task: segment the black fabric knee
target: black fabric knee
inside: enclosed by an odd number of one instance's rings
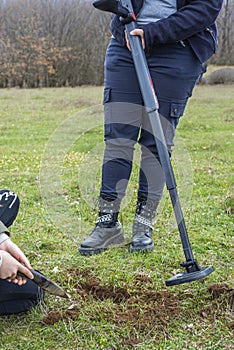
[[[8,282],[8,281],[0,279],[0,316],[4,316],[8,315],[21,313],[29,311],[33,307],[37,305],[44,300],[44,291],[40,288],[34,283],[29,279],[26,284],[20,286],[16,284]]]
[[[6,227],[10,227],[14,221],[18,213],[19,209],[20,201],[17,195],[13,192],[9,190],[0,190],[0,219],[2,222]]]

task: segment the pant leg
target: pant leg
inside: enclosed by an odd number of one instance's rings
[[[27,283],[21,286],[17,285],[18,284],[11,283],[5,280],[0,279],[0,316],[10,315],[11,314],[16,314],[29,311],[33,307],[40,303],[44,297],[44,291],[35,284],[31,280],[27,280]]]
[[[102,178],[101,195],[106,195],[122,199],[125,194],[126,189],[131,172],[134,149],[135,144],[137,141],[142,121],[142,99],[135,71],[130,52],[125,48],[118,44],[116,40],[112,40],[107,51],[105,65],[104,111],[105,120],[104,133],[106,147],[105,147],[102,171]]]
[[[171,155],[176,128],[178,125],[180,118],[183,114],[188,100],[191,95],[195,85],[203,71],[203,67],[194,54],[192,50],[189,46],[183,46],[179,43],[159,46],[153,50],[152,54],[148,59],[148,63],[155,90],[159,101],[159,111],[161,123],[169,153]],[[141,169],[139,179],[139,188],[138,193],[139,197],[149,196],[157,201],[161,199],[165,181],[153,135],[149,123],[147,115],[144,116],[141,134],[139,141],[142,147],[142,152]]]
[[[142,157],[140,169],[138,197],[150,197],[158,201],[161,198],[164,184],[164,177],[159,160],[159,156],[147,117],[142,107],[143,102],[135,70],[130,52],[113,39],[107,51],[105,66],[105,81],[104,100],[105,122],[105,138],[106,146],[104,156],[103,165],[101,194],[123,198],[131,172],[134,146],[138,140],[142,148]],[[169,152],[171,153],[176,128],[180,118],[183,114],[188,99],[191,95],[193,88],[202,72],[202,67],[190,47],[183,47],[179,42],[178,44],[157,46],[148,59],[148,64],[160,106],[159,110],[161,121]],[[141,133],[139,140],[138,139],[140,129]]]

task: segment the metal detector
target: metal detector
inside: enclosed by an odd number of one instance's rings
[[[144,51],[139,37],[130,35],[131,31],[137,28],[136,21],[136,17],[133,10],[131,0],[98,0],[93,2],[94,7],[100,10],[114,13],[118,16],[120,20],[125,26],[137,75],[146,111],[148,114],[159,155],[161,165],[164,172],[167,188],[169,192],[175,215],[186,261],[179,264],[186,269],[186,272],[179,273],[166,280],[166,285],[171,286],[189,282],[200,279],[205,277],[214,271],[214,267],[212,266],[200,267],[192,252],[178,195],[176,187],[176,183],[162,128],[158,111],[159,107],[156,94],[153,86]]]

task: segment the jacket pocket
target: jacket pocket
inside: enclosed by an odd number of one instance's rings
[[[212,39],[214,47],[214,54],[216,51],[218,46],[218,42],[214,32],[211,28],[207,27],[205,30],[205,32],[209,34]]]

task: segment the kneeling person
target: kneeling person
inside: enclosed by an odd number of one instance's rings
[[[32,282],[33,276],[30,271],[32,268],[27,258],[17,245],[13,243],[10,237],[10,233],[8,229],[12,224],[18,213],[20,200],[15,193],[8,190],[1,190],[0,193],[0,316],[15,314],[28,311],[43,300],[44,292]],[[18,271],[22,273],[27,277],[22,277],[18,275]]]

